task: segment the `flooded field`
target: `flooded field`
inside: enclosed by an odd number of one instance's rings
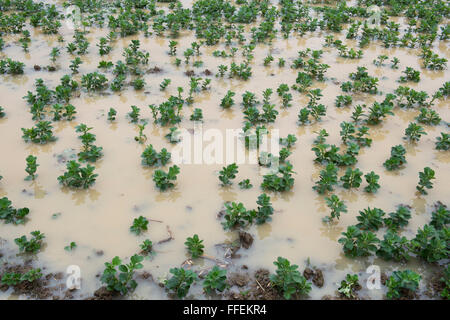
[[[397,270],[411,270],[422,277],[413,297],[421,299],[440,299],[444,284],[435,284],[448,266],[450,154],[448,150],[449,86],[448,3],[442,2],[434,40],[416,40],[433,32],[416,30],[428,20],[408,12],[408,6],[399,1],[400,13],[392,15],[388,6],[382,6],[382,23],[371,28],[387,29],[390,22],[398,24],[398,39],[404,39],[408,29],[415,40],[386,45],[381,36],[370,36],[367,44],[361,46],[364,23],[368,22],[370,1],[347,2],[347,6],[363,8],[359,13],[352,13],[335,2],[234,1],[236,21],[225,18],[231,12],[223,1],[184,1],[180,4],[149,1],[119,1],[149,26],[147,30],[132,25],[133,16],[123,17],[136,32],[125,32],[125,24],[112,23],[108,16],[120,16],[119,8],[106,1],[73,1],[72,5],[81,5],[80,17],[85,24],[77,29],[70,17],[52,18],[62,22],[56,33],[47,34],[42,27],[29,24],[34,11],[21,10],[20,0],[9,6],[1,0],[2,12],[0,60],[10,59],[24,63],[23,72],[8,72],[6,66],[0,65],[0,104],[5,114],[0,120],[0,198],[8,198],[14,208],[30,208],[24,223],[0,223],[0,275],[40,268],[43,275],[39,287],[28,291],[17,284],[1,284],[0,299],[87,299],[107,283],[101,281],[106,264],[118,255],[125,264],[135,253],[143,257],[143,266],[133,274],[137,287],[114,297],[128,299],[165,299],[177,297],[164,281],[172,277],[171,267],[194,271],[199,276],[185,296],[196,299],[281,299],[284,293],[263,271],[274,274],[277,269],[273,262],[282,257],[295,264],[302,275],[314,274],[307,281],[312,289],[300,293],[295,298],[346,298],[338,292],[347,274],[358,275],[361,289],[350,296],[365,299],[385,299],[389,289],[385,281]],[[198,141],[202,156],[218,131],[224,139],[228,130],[245,128],[266,127],[270,135],[285,138],[290,134],[296,138],[286,159],[292,166],[293,185],[277,192],[262,184],[266,178],[260,164],[227,159],[225,140],[219,147],[211,164],[186,158],[177,163],[174,157],[183,142],[172,143],[165,137],[172,127],[186,129],[193,142]],[[342,238],[348,227],[362,223],[358,230],[364,234],[373,233],[381,242],[388,231],[387,217],[402,205],[410,211],[410,219],[393,231],[409,243],[392,244],[394,256],[408,253],[409,259],[388,259],[379,252],[380,243],[374,242],[377,248],[352,254],[343,250]],[[227,230],[222,224],[227,214],[225,203],[242,203],[247,210],[256,209],[258,197],[264,193],[270,197],[273,214],[261,223],[237,223]],[[70,160],[95,166],[96,181],[85,189],[68,186],[59,180]],[[418,248],[413,243],[419,230],[429,223],[440,206],[443,224],[431,223],[441,247]],[[78,126],[84,123],[95,137],[93,144],[102,148],[102,156],[89,163],[78,158],[83,146]],[[50,121],[56,140],[43,143],[26,142],[22,128],[34,127],[40,121]],[[46,101],[35,85],[40,78],[47,88],[54,91],[65,74],[79,85],[69,93],[68,101],[56,95]],[[178,123],[155,123],[150,105],[159,106],[169,101],[181,104]],[[227,289],[204,294],[203,280],[214,265],[227,271]],[[325,156],[321,162],[314,150],[320,130],[326,130],[325,144],[340,147],[339,154],[350,154],[348,161]],[[161,167],[143,165],[141,155],[150,144],[158,153],[165,147],[173,159]],[[16,239],[36,230],[46,235],[37,252],[20,252]],[[163,191],[154,184],[156,170],[167,171],[175,165],[180,168],[173,187]],[[353,125],[354,131],[367,126],[370,147],[352,138],[342,139],[342,122]],[[349,16],[335,23],[342,27],[341,33],[315,25],[328,13],[317,8],[335,8],[329,14]],[[322,193],[315,187],[329,164],[336,168],[337,181]],[[185,240],[195,234],[203,241],[203,256],[193,259],[186,247]],[[266,103],[278,112],[275,121],[267,122],[243,112],[254,107],[262,114]],[[331,211],[326,202],[333,194],[343,201],[347,211],[325,222]],[[391,156],[391,148],[399,145],[404,147],[406,161],[394,168],[387,168],[386,162]],[[107,83],[102,90],[88,89],[84,76],[95,72],[105,75]],[[22,13],[27,17],[19,33],[10,32],[3,17]],[[219,178],[222,168],[236,162],[239,170],[230,185],[223,185]],[[445,61],[440,68],[433,69],[424,65],[424,47]],[[77,108],[72,120],[64,116],[56,120],[54,109],[56,103]],[[433,171],[432,187],[420,192],[419,175],[427,167]],[[347,168],[363,172],[360,184],[344,187]],[[365,175],[372,171],[379,176],[380,189],[367,193]],[[197,108],[202,110],[202,136],[194,138],[194,126],[200,124],[189,119]],[[30,155],[37,157],[36,178],[27,179],[26,158]],[[63,1],[44,1],[45,6],[33,10],[44,12],[53,4],[59,13],[68,14]],[[386,214],[377,218],[357,219],[366,208],[379,208]],[[130,228],[140,216],[148,220],[147,230],[135,233]],[[405,133],[411,122],[421,126],[424,133],[417,139]],[[381,286],[374,288],[367,284],[369,277],[379,275],[366,270],[380,270]],[[372,121],[370,108],[376,104],[390,110]],[[431,111],[438,113],[439,121],[419,121],[421,112]],[[415,82],[413,76],[399,83],[408,67],[420,72],[420,81]],[[248,79],[238,71],[232,73],[232,62],[252,69]],[[139,45],[129,63],[124,53],[136,39]],[[120,64],[128,68],[118,89],[110,86],[120,75]],[[276,11],[273,28],[267,31],[260,26],[270,20],[270,8]],[[368,77],[378,78],[374,91],[363,89]],[[234,92],[234,104],[227,108],[222,101],[229,91]],[[355,36],[347,38],[352,22],[362,22]],[[111,50],[101,56],[98,45],[103,37]],[[88,42],[85,54],[78,47],[70,54],[66,48],[73,41],[76,47]],[[304,73],[311,82],[300,91],[300,86],[299,73]],[[254,93],[257,100],[246,104],[241,97],[247,92]],[[363,51],[360,58],[343,57],[351,49]],[[147,239],[153,242],[150,252],[142,252],[140,245]],[[220,33],[216,42],[204,37],[207,30]],[[358,121],[353,119],[356,105],[361,105],[364,113]],[[347,105],[337,106],[337,96],[351,96]],[[256,16],[252,19],[236,14],[243,7]],[[322,80],[316,69],[319,64],[328,64]],[[132,82],[142,78],[146,84],[140,89],[134,89]],[[254,187],[245,190],[238,183],[247,178]],[[132,105],[140,109],[137,121],[133,122]],[[299,121],[302,108],[309,112],[307,121]],[[291,20],[291,31],[286,38],[282,29]],[[416,90],[401,97],[400,86]],[[357,73],[359,66],[363,75],[352,81],[350,74]],[[22,46],[25,31],[29,32],[29,45]],[[265,100],[262,92],[272,88],[273,94]],[[112,107],[117,113],[114,121],[107,116]],[[43,109],[39,114],[33,113],[33,102]],[[99,68],[100,61],[111,62],[111,67]],[[319,99],[312,98],[314,89],[321,89]],[[437,137],[448,137],[437,149]],[[77,56],[81,61],[74,72],[73,61]],[[223,162],[216,154],[220,148],[224,152]],[[136,52],[149,55],[146,63]],[[176,53],[170,51],[172,41],[176,41]],[[77,284],[75,290],[68,290],[67,283]],[[164,79],[171,79],[167,87],[161,88]],[[52,47],[59,50],[52,62]],[[317,104],[323,105],[325,112],[317,112]],[[154,21],[163,20],[162,31]],[[394,56],[399,60],[397,67],[392,67]],[[144,125],[142,135],[139,140],[139,125]],[[424,99],[418,98],[422,90],[427,95]],[[346,150],[359,147],[353,155]],[[70,281],[80,275],[81,283]],[[349,80],[354,86],[344,91]],[[228,67],[221,77],[221,65]],[[28,91],[35,97],[27,101]],[[168,27],[177,22],[179,29]],[[194,43],[200,44],[197,54]]]

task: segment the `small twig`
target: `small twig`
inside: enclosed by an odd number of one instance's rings
[[[260,288],[265,292],[266,291],[262,286],[256,278],[255,280]]]
[[[165,239],[159,241],[158,244],[161,244],[169,241],[174,240],[174,238],[172,232],[169,227],[170,226],[167,226],[167,230],[169,237]]]

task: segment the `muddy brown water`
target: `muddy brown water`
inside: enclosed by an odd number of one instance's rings
[[[141,108],[141,117],[151,119],[149,104],[163,102],[181,86],[188,92],[189,78],[183,72],[193,69],[200,78],[205,68],[216,74],[218,64],[230,65],[232,58],[216,58],[211,55],[214,50],[229,50],[225,45],[202,47],[200,59],[205,63],[201,68],[174,66],[172,57],[167,55],[169,38],[157,37],[130,37],[118,39],[109,55],[100,57],[95,44],[108,30],[93,28],[88,36],[90,41],[89,54],[81,57],[84,62],[75,78],[80,81],[82,74],[94,71],[100,60],[123,61],[122,50],[134,39],[140,39],[141,48],[150,52],[149,68],[158,66],[163,72],[145,74],[146,88],[138,92],[130,88],[119,93],[91,94],[82,91],[81,96],[70,101],[77,109],[76,119],[71,122],[61,121],[54,124],[57,141],[43,146],[24,143],[20,128],[30,128],[33,123],[23,96],[34,89],[34,81],[41,77],[50,88],[55,88],[62,76],[70,72],[68,66],[73,58],[62,48],[56,72],[34,71],[33,65],[48,65],[50,48],[60,45],[54,36],[47,36],[31,28],[32,40],[29,53],[24,53],[14,36],[4,37],[8,45],[0,54],[26,63],[25,75],[0,77],[0,101],[8,116],[0,121],[0,172],[4,178],[0,182],[0,197],[8,197],[15,207],[30,207],[30,219],[24,226],[1,225],[1,237],[7,241],[0,248],[7,254],[1,259],[13,262],[20,262],[13,239],[37,229],[46,234],[45,247],[34,262],[36,266],[45,266],[48,272],[65,271],[69,265],[77,265],[81,268],[82,285],[75,295],[78,299],[90,296],[101,284],[97,275],[103,271],[104,263],[116,256],[126,259],[139,251],[139,243],[148,238],[155,243],[167,237],[167,226],[173,232],[174,240],[155,246],[156,256],[144,261],[145,268],[156,280],[165,277],[171,267],[178,267],[188,258],[183,241],[196,233],[204,240],[206,255],[223,258],[216,245],[236,239],[236,232],[224,232],[217,215],[225,201],[242,202],[248,208],[255,208],[262,178],[257,165],[241,164],[233,186],[226,188],[220,187],[217,173],[223,165],[182,164],[175,189],[162,193],[157,190],[152,180],[153,169],[142,168],[140,156],[145,146],[133,141],[139,129],[126,118],[132,104]],[[369,74],[380,77],[379,90],[385,94],[393,91],[400,84],[396,82],[407,65],[422,71],[419,84],[407,83],[414,89],[427,91],[431,96],[449,77],[449,71],[428,71],[423,69],[417,55],[419,50],[403,48],[385,49],[376,41],[364,50],[364,58],[357,60],[340,58],[335,48],[325,48],[322,61],[331,66],[326,75],[327,81],[312,85],[323,90],[322,103],[327,106],[327,114],[321,122],[299,127],[296,122],[299,109],[307,104],[307,97],[291,90],[294,99],[290,108],[283,110],[275,89],[282,83],[294,84],[298,72],[289,67],[300,49],[322,49],[325,33],[317,32],[300,38],[275,39],[272,46],[260,45],[255,48],[251,79],[247,81],[212,76],[211,90],[196,94],[193,106],[184,106],[182,128],[193,129],[193,123],[188,119],[194,108],[202,108],[204,117],[203,130],[241,128],[243,121],[240,96],[246,91],[255,92],[262,99],[262,90],[273,88],[272,102],[280,113],[275,124],[267,127],[280,129],[280,137],[295,133],[298,140],[289,159],[295,168],[295,185],[291,191],[279,194],[269,193],[275,210],[272,222],[248,229],[256,240],[248,250],[240,249],[241,258],[233,260],[230,270],[245,263],[252,271],[262,267],[274,271],[273,261],[280,255],[303,268],[308,262],[324,270],[325,286],[320,289],[313,286],[310,297],[314,299],[333,293],[347,272],[359,273],[362,283],[369,276],[364,272],[369,265],[376,264],[385,272],[407,267],[426,275],[433,267],[414,260],[407,264],[387,263],[377,259],[347,259],[342,252],[342,247],[337,241],[348,226],[354,224],[359,211],[369,206],[381,208],[386,212],[394,211],[399,203],[412,206],[412,219],[403,232],[410,240],[418,228],[429,222],[433,204],[437,201],[448,202],[448,182],[450,178],[450,154],[434,150],[434,142],[439,133],[447,131],[450,112],[448,101],[439,100],[434,107],[443,119],[439,126],[424,126],[427,133],[417,144],[409,144],[402,139],[406,127],[418,114],[418,110],[395,110],[395,114],[378,126],[370,126],[371,147],[361,149],[356,166],[365,174],[373,170],[380,175],[381,189],[374,195],[365,193],[362,188],[349,191],[339,186],[335,192],[348,205],[348,214],[342,214],[338,224],[325,225],[321,219],[329,213],[323,197],[311,189],[322,167],[313,163],[315,157],[311,149],[316,131],[324,128],[329,132],[328,143],[340,145],[339,124],[350,117],[352,108],[335,109],[333,99],[342,92],[339,87],[358,66],[367,66]],[[81,144],[74,127],[81,123],[92,127],[97,137],[96,144],[104,148],[104,157],[96,163],[97,182],[89,190],[75,191],[61,187],[56,178],[65,171],[65,165],[58,162],[57,155],[68,149],[80,150]],[[391,147],[398,144],[406,145],[407,166],[395,172],[387,172],[382,164],[389,156]],[[164,299],[168,296],[155,282],[138,279],[139,287],[129,298]],[[150,123],[145,130],[147,142],[159,150],[164,147],[171,151],[174,147],[163,137],[169,130]],[[427,196],[418,196],[415,191],[419,173],[427,165],[437,172],[434,187]],[[141,215],[163,223],[150,221],[149,230],[139,237],[129,232],[133,219]],[[30,154],[37,156],[39,165],[35,182],[25,181],[25,158]],[[380,68],[371,63],[380,54],[400,58],[399,70],[392,70],[387,62]],[[236,91],[235,104],[230,110],[223,111],[219,104],[227,90]],[[178,40],[178,58],[195,38],[192,33],[183,31]],[[352,105],[382,101],[383,95],[356,95]],[[450,56],[447,43],[441,43],[432,49],[449,60]],[[251,190],[241,190],[236,183],[248,177],[254,186]],[[108,122],[106,114],[111,106],[119,112],[114,123]],[[383,290],[362,290],[370,298],[382,298]],[[263,67],[263,58],[271,52],[275,59],[271,66]],[[165,91],[159,91],[159,85],[165,77],[173,81]],[[72,31],[63,26],[62,33],[66,41],[72,41]],[[73,240],[79,246],[70,254],[63,249]],[[202,298],[200,284],[190,291],[195,297]],[[209,259],[196,262],[203,269],[211,266]],[[1,299],[16,298],[10,291],[0,293]],[[286,59],[286,67],[279,68],[276,62],[279,57]],[[357,47],[356,41],[344,40],[351,47]],[[243,60],[239,49],[235,61]]]

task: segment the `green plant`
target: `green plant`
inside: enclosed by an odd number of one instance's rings
[[[435,146],[436,150],[441,150],[448,151],[450,148],[450,143],[449,134],[442,132],[441,131],[441,136],[436,138]]]
[[[278,165],[278,173],[274,174],[268,174],[263,176],[263,181],[261,187],[265,190],[277,191],[278,192],[289,191],[293,187],[294,183],[294,178],[292,178],[293,170],[293,166],[289,161],[285,161],[285,163]]]
[[[269,54],[269,55],[264,58],[264,66],[269,66],[274,59],[272,55]]]
[[[148,223],[149,223],[148,219],[142,216],[139,217],[134,219],[133,222],[132,226],[130,227],[130,231],[135,234],[138,235],[139,235],[143,232],[148,230]]]
[[[4,198],[0,198],[0,219],[5,221],[3,222],[8,223],[6,224],[11,223],[15,225],[22,224],[24,224],[26,220],[26,217],[29,213],[29,209],[27,208],[16,209],[11,206],[12,202],[6,197],[2,197]]]
[[[184,298],[189,291],[190,287],[194,282],[198,280],[198,277],[196,273],[190,270],[186,270],[182,268],[171,268],[170,272],[173,276],[169,279],[164,281],[164,284],[167,289],[176,293],[179,298]]]
[[[422,135],[426,135],[427,134],[420,125],[418,125],[415,123],[411,122],[407,128],[405,130],[405,139],[409,139],[410,141],[415,142],[419,141]]]
[[[369,185],[365,187],[364,190],[369,193],[375,193],[380,187],[380,185],[378,183],[379,178],[380,176],[376,174],[374,174],[376,173],[372,171],[364,176],[368,184]]]
[[[376,253],[377,255],[385,260],[393,260],[398,262],[403,261],[408,261],[410,257],[408,253],[409,249],[409,242],[406,237],[400,237],[396,232],[391,229],[389,229],[384,236],[384,239],[380,243],[379,248]]]
[[[32,253],[36,253],[41,249],[45,235],[39,231],[34,231],[30,233],[32,236],[29,241],[28,239],[27,241],[27,237],[24,235],[19,238],[14,239],[14,241],[19,247],[19,251],[21,252]]]
[[[190,118],[191,121],[202,121],[203,119],[203,115],[202,110],[203,109],[195,108]]]
[[[146,81],[142,78],[137,78],[135,79],[131,82],[133,86],[134,89],[136,90],[140,90],[144,88],[146,83],[144,82]]]
[[[86,167],[81,167],[80,163],[79,163],[74,160],[72,160],[67,163],[67,171],[62,175],[58,177],[58,181],[63,185],[70,188],[81,188],[86,189],[90,187],[91,185],[95,183],[96,178],[98,175],[94,173],[95,167],[88,164]]]
[[[270,220],[274,210],[270,201],[270,197],[264,193],[257,197],[258,198],[257,202],[256,202],[259,206],[256,212],[256,214],[255,219],[257,224],[262,224]]]
[[[173,127],[168,130],[170,130],[168,134],[165,135],[165,138],[171,143],[176,143],[180,141],[181,139],[180,135],[180,131],[178,128],[174,127]]]
[[[448,243],[449,239],[448,228],[441,229],[437,229],[431,225],[424,225],[423,229],[418,229],[417,233],[415,238],[411,240],[410,247],[411,251],[426,261],[431,263],[436,262],[440,260],[448,258],[450,251],[448,248]]]
[[[302,295],[307,295],[311,290],[311,284],[302,276],[298,270],[298,266],[294,264],[292,266],[289,260],[281,257],[278,257],[274,264],[277,268],[274,274],[270,275],[270,280],[274,287],[282,293],[285,299],[289,299]]]
[[[221,181],[223,186],[229,185],[233,184],[231,180],[235,178],[237,173],[238,173],[238,166],[234,163],[227,166],[222,168],[222,169],[219,173],[219,180]]]
[[[450,224],[450,212],[445,205],[438,201],[435,205],[435,209],[432,213],[432,218],[430,224],[432,226],[437,230],[440,230],[447,227],[448,224]]]
[[[188,251],[193,259],[196,259],[203,255],[203,248],[204,250],[203,240],[200,240],[197,234],[196,234],[192,237],[188,237],[185,242],[185,246],[186,246]]]
[[[171,82],[171,79],[164,79],[160,85],[160,90],[163,91],[164,91]]]
[[[108,112],[108,119],[109,121],[113,121],[117,118],[115,118],[117,114],[117,112],[114,108],[110,108]]]
[[[253,185],[251,184],[249,179],[245,179],[238,183],[238,185],[239,185],[241,189],[249,189],[253,187]]]
[[[216,266],[214,266],[207,274],[203,283],[203,290],[207,293],[211,293],[216,291],[223,292],[228,286],[226,282],[227,278],[227,271],[226,269],[222,269]]]
[[[128,114],[129,118],[130,118],[132,123],[137,123],[139,120],[140,112],[140,108],[139,108],[136,106],[132,105],[131,108],[132,109]]]
[[[81,139],[83,146],[82,151],[78,153],[79,160],[82,161],[95,162],[103,156],[103,148],[96,146],[93,144],[96,140],[96,136],[89,131],[93,129],[92,127],[88,127],[84,124],[81,124],[75,127],[76,131],[77,132],[82,134],[78,137]]]
[[[357,226],[347,226],[347,231],[342,233],[343,237],[337,241],[342,244],[345,255],[353,258],[358,257],[370,256],[372,253],[376,252],[377,248],[376,244],[380,242],[380,241],[375,234],[369,231],[364,231],[360,230]]]
[[[29,155],[26,159],[26,161],[27,165],[25,171],[28,173],[28,177],[27,175],[26,180],[34,180],[36,176],[36,172],[37,168],[39,165],[36,163],[37,157],[33,156],[34,155]]]
[[[173,55],[172,56],[176,55],[177,45],[179,43],[173,40],[172,39],[169,43],[169,55]]]
[[[357,216],[357,220],[360,222],[356,225],[362,230],[369,230],[376,231],[383,226],[383,218],[385,214],[385,212],[379,208],[375,208],[371,209],[369,206],[368,208],[363,210],[359,212],[360,216]]]
[[[1,284],[9,286],[13,286],[17,285],[26,281],[30,283],[40,279],[43,275],[40,268],[35,268],[37,269],[32,269],[24,273],[13,272],[9,273],[3,273],[1,277]]]
[[[398,65],[400,62],[400,60],[396,57],[395,57],[389,61],[392,63],[391,66],[392,69],[398,69]]]
[[[373,62],[375,65],[379,67],[382,66],[384,61],[388,59],[388,56],[384,55],[380,55],[374,60],[373,61]]]
[[[341,213],[346,213],[347,211],[347,207],[344,202],[344,201],[340,200],[339,197],[333,194],[329,197],[325,197],[325,200],[328,207],[331,211],[330,216],[325,217],[323,220],[325,222],[331,222],[335,217],[338,221]]]
[[[406,75],[400,77],[399,82],[409,82],[407,81],[419,82],[420,80],[420,72],[410,67],[406,67],[405,71],[402,72]]]
[[[49,121],[39,121],[36,126],[29,129],[22,128],[23,135],[22,137],[26,142],[30,142],[38,144],[45,144],[56,140],[56,136],[53,136],[53,130],[52,132],[53,127]]]
[[[411,215],[410,208],[406,206],[402,205],[400,205],[397,209],[396,211],[392,212],[389,213],[389,217],[384,219],[384,224],[390,229],[397,230],[402,227],[405,227],[408,223],[408,222],[411,217]]]
[[[167,173],[162,170],[159,170],[159,169],[155,171],[153,176],[153,180],[155,183],[157,188],[161,191],[166,191],[166,190],[174,187],[174,183],[170,181],[175,181],[177,178],[178,173],[179,174],[180,170],[178,166],[174,165],[174,166],[170,167]]]
[[[320,180],[316,182],[314,187],[313,185],[313,189],[317,191],[320,195],[328,191],[333,191],[333,185],[337,185],[337,170],[338,170],[333,163],[330,163],[326,166],[325,170],[321,170],[320,175],[319,174]]]
[[[147,239],[143,241],[141,245],[140,243],[141,253],[142,253],[146,255],[152,252],[153,248],[153,242],[148,239]]]
[[[289,135],[285,138],[280,138],[279,143],[282,145],[288,147],[286,148],[291,148],[295,143],[297,140],[297,138],[292,134],[287,134]]]
[[[450,266],[447,266],[444,270],[443,275],[444,273],[443,277],[440,278],[440,283],[441,281],[444,285],[444,289],[441,292],[441,297],[448,300],[450,299]]]
[[[98,91],[102,90],[106,87],[107,79],[104,75],[97,72],[93,72],[95,73],[89,73],[82,76],[82,78],[81,85],[89,91]]]
[[[78,69],[81,64],[83,63],[80,57],[75,57],[75,59],[71,61],[71,63],[69,67],[72,71],[74,73],[78,73]]]
[[[435,174],[434,170],[428,167],[425,167],[423,172],[419,172],[419,182],[416,188],[420,193],[426,195],[427,193],[426,189],[425,188],[429,189],[433,189],[433,184],[431,180],[435,179]]]
[[[342,280],[338,289],[338,292],[344,296],[350,299],[355,299],[357,294],[356,293],[357,290],[361,287],[359,283],[359,279],[357,274],[351,275],[352,274],[347,274],[345,280]]]
[[[401,165],[405,164],[406,162],[405,156],[406,152],[405,148],[401,145],[398,145],[391,148],[391,157],[382,164],[386,167],[386,169],[390,171],[398,169]]]
[[[70,242],[70,244],[69,245],[64,247],[64,250],[69,251],[69,252],[74,250],[77,246],[78,245],[74,242]]]
[[[441,119],[438,113],[432,109],[424,107],[420,109],[420,113],[418,117],[416,117],[417,121],[424,124],[431,125],[438,125],[441,121]]]
[[[237,203],[233,202],[231,203],[225,203],[225,212],[224,216],[225,222],[222,223],[224,230],[236,228],[234,227],[238,226],[242,227],[252,223],[256,215],[256,210],[247,210],[242,203]]]
[[[99,42],[97,45],[97,46],[99,49],[99,53],[101,56],[104,55],[109,54],[112,49],[112,47],[107,44],[108,42],[108,41],[105,37],[101,37],[99,40]]]
[[[165,165],[170,161],[171,157],[171,153],[166,150],[168,149],[162,148],[159,154],[153,147],[153,145],[148,145],[145,149],[141,155],[142,161],[142,165],[149,166],[163,166]]]
[[[139,124],[137,125],[139,132],[138,136],[136,136],[134,137],[135,141],[136,141],[141,144],[145,143],[146,139],[147,141],[147,137],[144,133],[145,128],[147,124],[147,122],[145,121],[141,124]]]
[[[231,98],[236,95],[235,94],[235,93],[229,90],[228,90],[226,94],[222,100],[220,106],[224,108],[230,108],[233,104],[234,106],[234,100]]]
[[[7,58],[8,59],[0,60],[0,74],[10,74],[14,75],[23,74],[24,72],[23,70],[25,65],[24,63]]]
[[[345,175],[340,178],[341,181],[343,181],[343,187],[347,189],[355,188],[359,187],[362,181],[361,176],[364,174],[357,168],[354,170],[350,169],[352,168],[347,168]]]
[[[388,299],[398,299],[402,297],[409,297],[410,294],[414,294],[417,291],[421,277],[420,275],[410,270],[405,270],[401,271],[394,271],[391,276],[387,279],[386,286],[388,287],[388,291],[386,295]]]
[[[131,291],[134,291],[138,284],[133,278],[135,270],[142,269],[143,265],[142,266],[143,257],[135,254],[130,259],[130,263],[126,264],[122,264],[121,259],[117,256],[113,258],[111,263],[107,262],[105,264],[106,268],[105,268],[101,277],[101,282],[105,284],[108,291],[114,291],[124,295]]]

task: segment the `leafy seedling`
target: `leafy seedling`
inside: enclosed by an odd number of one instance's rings
[[[188,251],[193,259],[196,259],[203,255],[203,248],[204,250],[203,240],[200,240],[197,234],[196,233],[193,237],[189,237],[186,239],[185,246],[186,246]]]

